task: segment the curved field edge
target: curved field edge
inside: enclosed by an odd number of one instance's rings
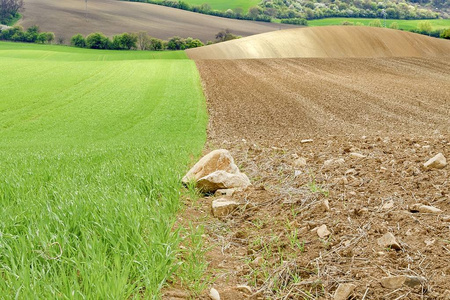
[[[115,53],[69,49],[58,52],[49,47],[47,53],[43,48],[17,44],[18,54],[11,58],[11,44],[0,43],[1,88],[0,122],[0,201],[2,208],[0,219],[1,248],[0,263],[0,293],[5,297],[33,298],[37,295],[43,298],[78,298],[123,299],[135,297],[157,298],[161,289],[177,268],[178,244],[181,238],[179,232],[172,228],[180,206],[180,179],[191,158],[199,155],[206,139],[207,115],[203,93],[195,63],[186,59],[150,59],[142,57],[136,60],[131,52]]]

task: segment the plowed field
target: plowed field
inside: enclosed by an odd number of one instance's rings
[[[111,0],[89,0],[87,14],[85,10],[85,1],[75,0],[54,1],[50,0],[25,0],[25,11],[20,25],[27,27],[38,24],[42,30],[54,32],[57,38],[64,37],[67,44],[72,36],[77,33],[86,34],[99,31],[109,36],[125,32],[131,32],[146,31],[152,36],[163,39],[175,36],[199,38],[204,41],[214,40],[215,34],[221,30],[228,28],[235,34],[246,36],[276,30],[295,27],[291,25],[235,20],[199,14],[157,5]]]
[[[229,149],[243,172],[248,174],[253,184],[252,188],[232,196],[243,205],[228,216],[220,219],[204,216],[210,209],[213,196],[200,199],[200,208],[190,208],[185,215],[186,220],[206,224],[210,281],[209,287],[217,288],[222,299],[345,299],[333,297],[341,284],[352,284],[351,299],[450,299],[450,197],[449,168],[426,170],[422,164],[438,153],[450,158],[450,61],[442,58],[378,58],[235,60],[197,60],[207,98],[210,117],[208,150],[220,148]],[[390,288],[382,285],[382,277],[413,276],[416,283]],[[398,250],[380,245],[378,240],[387,233],[393,234],[400,246]],[[440,213],[419,213],[411,208],[418,203],[440,208]],[[318,228],[325,226],[329,232],[319,237]],[[181,295],[178,291],[168,290],[166,296]]]

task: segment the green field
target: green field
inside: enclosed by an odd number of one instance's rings
[[[0,293],[2,299],[103,299],[158,298],[159,291],[174,270],[180,237],[172,228],[179,207],[180,179],[192,158],[199,155],[205,141],[207,119],[205,103],[197,69],[193,61],[188,60],[183,52],[122,52],[87,50],[66,47],[8,43],[0,43],[0,202],[2,207],[0,215]]]
[[[228,9],[242,8],[244,12],[247,12],[250,7],[257,6],[260,1],[258,0],[203,0],[187,0],[183,2],[185,2],[191,5],[201,5],[205,3],[210,4],[211,8],[216,10],[225,11]]]
[[[339,25],[346,21],[355,23],[360,22],[367,26],[373,19],[363,18],[327,18],[325,19],[308,20],[308,26],[320,26]],[[399,26],[399,29],[408,30],[417,29],[418,23],[425,20],[399,20],[387,19],[386,22],[386,27],[389,27],[392,22],[397,22]],[[430,22],[432,26],[433,30],[437,30],[446,28],[450,28],[450,19],[433,19],[431,20],[426,20]],[[384,26],[384,20],[380,19],[380,20]]]

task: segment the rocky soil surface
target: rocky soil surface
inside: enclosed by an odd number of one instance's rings
[[[210,195],[200,199],[197,205],[190,206],[181,218],[181,222],[191,221],[205,227],[209,279],[208,290],[199,298],[208,299],[219,295],[221,299],[357,299],[450,299],[450,168],[446,162],[450,157],[450,63],[435,59],[396,58],[392,59],[310,59],[223,61],[198,61],[207,96],[210,115],[209,139],[205,153],[218,148],[229,149],[237,165],[249,178],[253,185],[244,191],[225,196],[235,204],[229,214],[213,217],[211,203],[224,195]],[[434,156],[438,162],[429,161]]]

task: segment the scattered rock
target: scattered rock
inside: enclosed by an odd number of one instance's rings
[[[443,155],[442,153],[438,153],[437,155],[430,159],[423,165],[426,168],[424,169],[429,169],[433,168],[440,169],[444,168],[447,164],[446,159]]]
[[[219,300],[221,299],[220,296],[219,292],[214,288],[211,288],[209,295],[209,297],[213,300]]]
[[[442,213],[442,210],[439,209],[435,207],[431,206],[424,205],[420,203],[416,203],[411,206],[410,209],[411,212],[430,213],[439,214],[437,213]]]
[[[221,198],[216,200],[212,201],[212,211],[214,216],[216,217],[220,217],[225,216],[229,214],[238,207],[239,203],[233,200],[232,200],[225,198]]]
[[[389,232],[387,233],[377,240],[378,244],[379,245],[384,248],[391,248],[396,250],[400,250],[401,248],[400,244],[397,241],[395,237],[392,233]]]
[[[299,158],[298,158],[294,161],[293,165],[295,166],[293,167],[303,167],[307,165],[307,160],[305,158],[301,157]]]
[[[225,196],[229,197],[233,196],[233,194],[237,191],[234,189],[219,189],[215,192],[215,196]]]
[[[334,300],[347,300],[356,287],[356,285],[350,283],[346,283],[344,284],[340,284],[335,292],[334,296]]]
[[[327,160],[324,162],[324,166],[326,167],[334,165],[341,165],[345,163],[345,160],[341,158],[339,159],[331,159]]]
[[[300,170],[294,170],[294,177],[297,177],[301,175],[302,173],[302,171]]]
[[[394,206],[394,201],[391,200],[387,202],[382,206],[382,210],[383,209],[387,210],[393,208]]]
[[[236,288],[237,290],[246,294],[252,294],[252,290],[251,287],[250,287],[246,285],[238,285]]]
[[[442,219],[444,222],[450,222],[450,216],[443,216]]]
[[[305,140],[301,140],[301,142],[302,144],[307,143],[312,143],[313,141],[313,139],[303,139]]]
[[[259,266],[264,263],[264,261],[263,257],[259,256],[257,257],[250,263],[252,267],[253,266],[254,267]]]
[[[353,152],[349,154],[351,157],[359,159],[365,158],[368,156],[355,152]]]
[[[325,225],[323,225],[318,228],[317,229],[317,233],[320,238],[324,238],[330,235],[331,233],[327,228],[327,226]]]
[[[325,198],[322,202],[322,207],[324,211],[328,211],[330,210],[329,201],[326,199]]]
[[[419,285],[422,285],[426,280],[425,278],[416,276],[412,276],[398,275],[400,276],[395,276],[385,277],[381,279],[381,285],[386,288],[392,289],[396,289],[400,288],[405,285],[406,286],[413,288]]]
[[[243,190],[244,189],[251,185],[250,181],[247,176],[243,173],[236,174],[232,174],[225,171],[216,171],[206,176],[201,178],[197,182],[197,186],[202,192],[207,193],[214,192],[219,189],[227,189],[234,188]]]

